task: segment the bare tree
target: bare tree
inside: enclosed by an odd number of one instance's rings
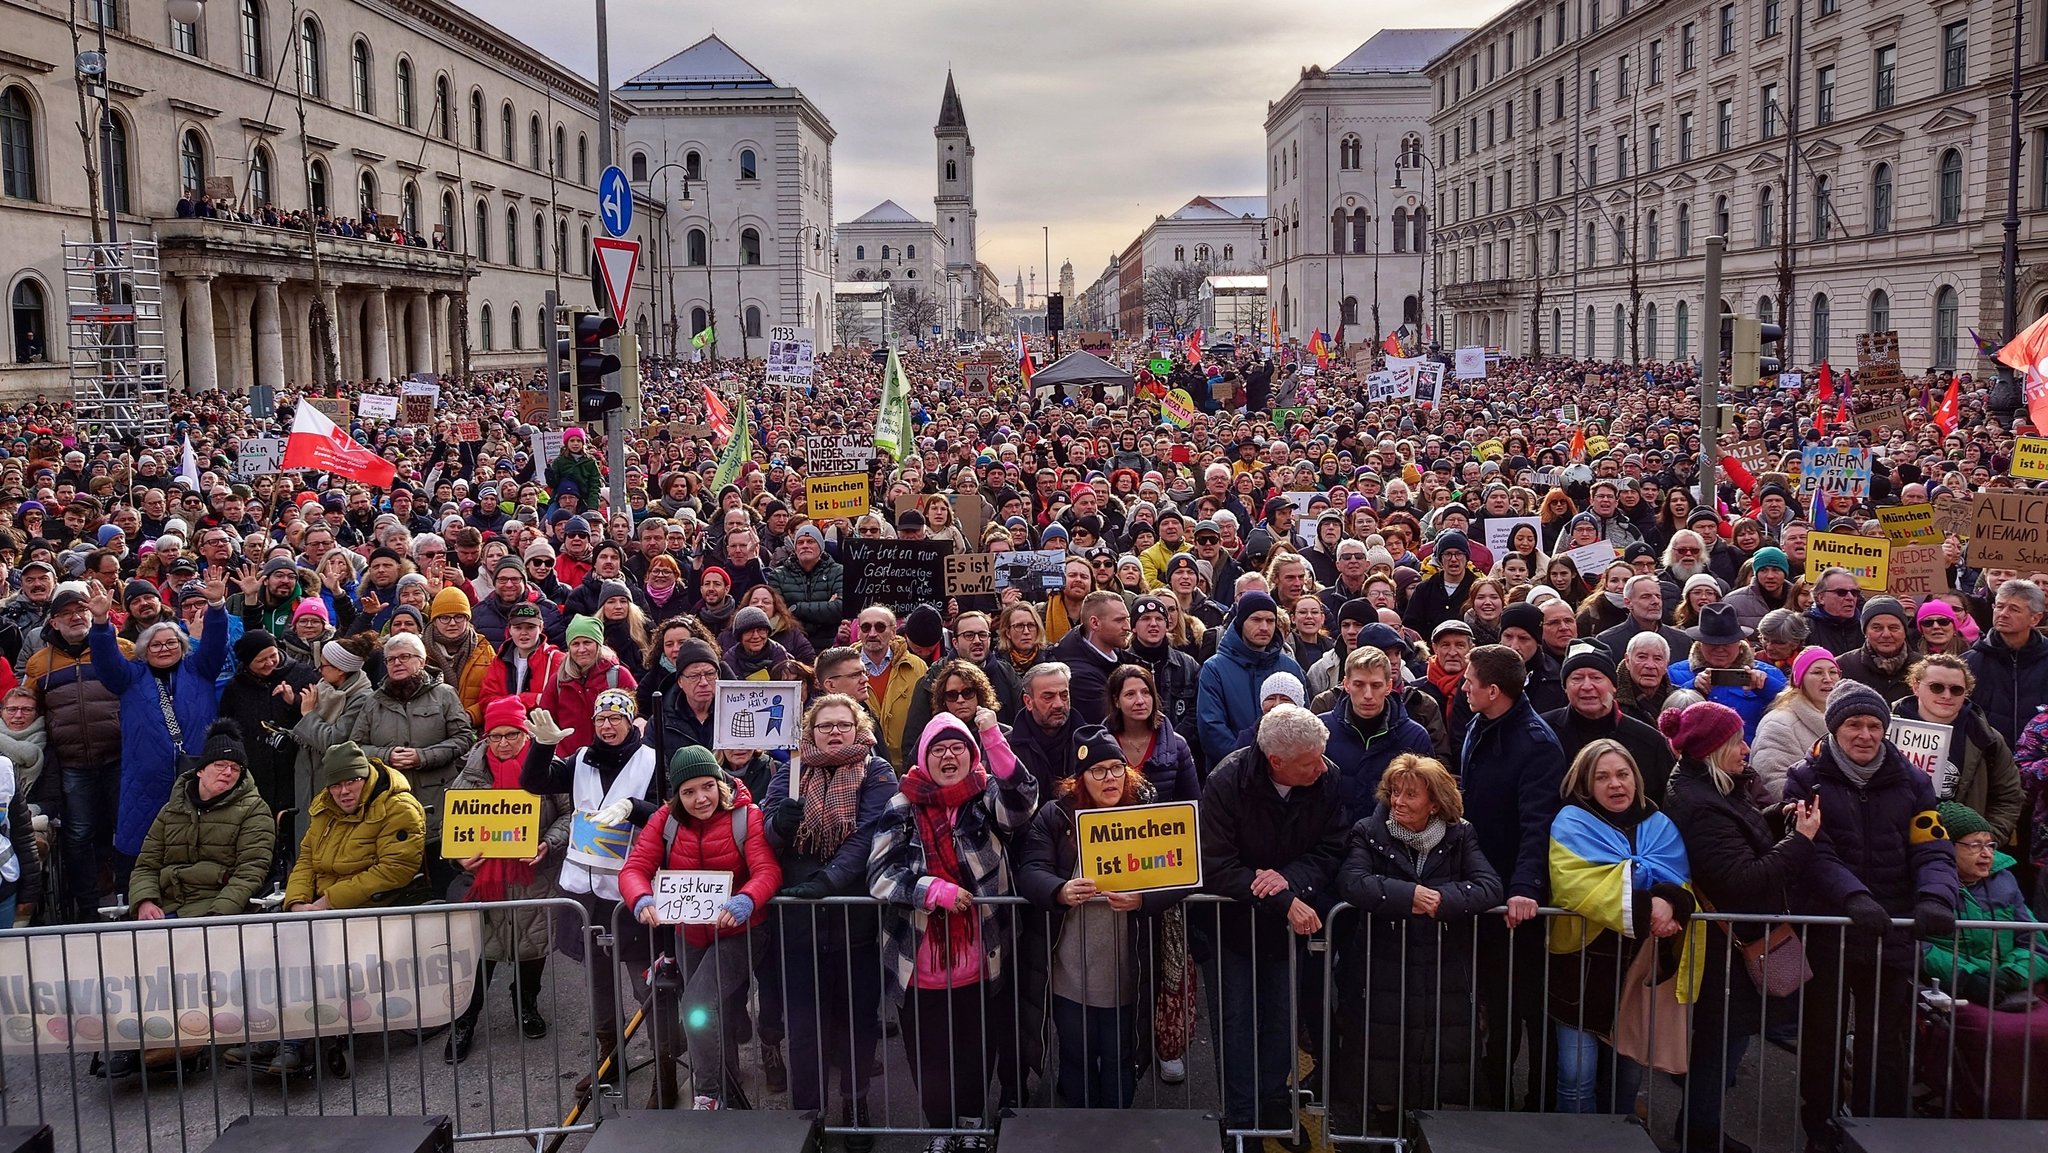
[[[872,337],[875,330],[870,318],[871,306],[857,298],[842,298],[835,301],[835,330],[838,335],[838,343],[846,344]]]
[[[1208,276],[1227,274],[1226,270],[1203,265],[1178,265],[1170,267],[1149,269],[1144,275],[1142,293],[1147,325],[1165,326],[1176,331],[1192,328],[1200,318],[1199,292],[1204,281]]]
[[[905,284],[893,288],[893,302],[891,307],[896,338],[903,342],[918,340],[930,332],[931,327],[940,322],[941,310],[938,300],[915,285]]]

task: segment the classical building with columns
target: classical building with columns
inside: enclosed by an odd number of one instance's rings
[[[94,12],[107,14],[108,186],[121,238],[153,237],[161,246],[167,366],[172,391],[301,384],[316,380],[312,301],[325,293],[344,378],[389,380],[415,373],[540,367],[544,353],[542,294],[555,289],[575,308],[593,306],[589,259],[599,173],[596,86],[448,0],[207,0],[197,24],[176,23],[162,3],[79,4],[83,47],[97,45]],[[66,392],[63,241],[92,237],[91,201],[79,138],[70,9],[67,0],[0,0],[0,255],[8,312],[0,350],[0,395]],[[318,289],[307,232],[230,218],[181,215],[180,200],[224,200],[237,216],[312,208],[371,227],[416,234],[419,244],[321,234]],[[659,233],[659,205],[639,200],[633,230],[638,239]],[[643,255],[636,295],[645,300],[655,270]],[[630,111],[615,101],[615,135]]]

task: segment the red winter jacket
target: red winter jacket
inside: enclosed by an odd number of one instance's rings
[[[733,836],[733,811],[721,809],[706,821],[683,816],[666,861],[660,861],[668,822],[677,819],[672,802],[661,807],[635,838],[619,879],[623,907],[631,911],[642,896],[652,895],[653,875],[659,869],[732,871],[735,893],[750,897],[755,904],[754,918],[762,916],[769,901],[781,887],[782,871],[767,840],[764,818],[743,784],[735,782],[735,809],[747,810],[744,861]],[[716,939],[746,933],[746,926],[683,925],[683,938],[691,947],[704,948]]]
[[[526,687],[517,695],[527,712],[539,707],[546,691],[554,685],[566,659],[566,651],[543,641],[530,661]],[[500,650],[487,671],[482,687],[480,699],[487,702],[509,695],[510,649],[509,645]],[[0,689],[0,696],[4,696],[4,689]],[[565,723],[565,727],[576,727]]]
[[[555,756],[566,760],[591,743],[594,726],[592,720],[597,696],[608,688],[616,687],[631,692],[638,686],[632,673],[607,650],[588,673],[581,677],[570,678],[565,665],[558,669],[555,678],[541,691],[538,707],[546,709],[561,727],[569,732],[556,747]],[[656,766],[656,778],[661,779],[666,767]]]

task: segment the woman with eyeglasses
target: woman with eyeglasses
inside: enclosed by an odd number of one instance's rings
[[[823,1111],[837,1073],[838,1122],[864,1128],[869,1124],[867,1088],[880,1032],[881,973],[876,911],[868,905],[779,906],[775,932],[781,945],[791,1108]],[[898,790],[896,774],[876,749],[875,722],[859,701],[841,692],[828,692],[812,699],[804,717],[796,761],[802,767],[794,785],[788,764],[778,767],[762,804],[769,838],[784,872],[780,896],[803,901],[866,894],[869,860],[877,826]],[[847,1141],[852,1153],[872,1149],[873,1137],[856,1134]]]
[[[85,600],[93,622],[87,637],[93,667],[100,681],[119,698],[121,745],[120,799],[114,839],[117,887],[124,887],[125,876],[156,816],[170,795],[181,755],[199,754],[208,728],[218,715],[217,683],[226,666],[229,640],[226,569],[216,564],[201,589],[206,612],[195,619],[190,638],[178,624],[165,620],[142,631],[131,658],[122,651],[110,620],[114,600],[104,585],[94,584]],[[85,591],[76,585],[64,585],[52,597],[53,605],[68,592],[75,596]]]
[[[1050,916],[1050,1013],[1058,1035],[1057,1089],[1065,1106],[1076,1108],[1128,1108],[1133,1101],[1138,1073],[1152,1059],[1149,1008],[1159,989],[1160,936],[1156,919],[1178,903],[1185,892],[1122,893],[1103,890],[1083,873],[1077,826],[1080,812],[1149,803],[1161,798],[1122,744],[1105,728],[1085,725],[1074,734],[1076,774],[1060,782],[1060,796],[1040,809],[1024,835],[1018,858],[1017,891]],[[1185,929],[1179,944],[1185,973]]]
[[[1906,674],[1911,695],[1893,704],[1895,717],[1930,722],[1950,727],[1947,763],[1937,775],[1937,789],[1945,797],[1967,806],[1990,822],[2000,844],[2013,844],[2028,801],[2013,752],[1970,696],[1976,688],[1976,678],[1962,658],[1938,653],[1917,661]],[[1944,774],[1953,773],[1953,786],[1941,789],[1939,782]]]
[[[1965,637],[1959,625],[1959,616],[1955,607],[1941,599],[1929,599],[1918,606],[1915,614],[1916,626],[1923,649],[1929,654],[1944,654],[1960,656],[1967,652],[1973,642]]]
[[[2035,987],[2048,979],[2048,943],[2040,932],[1961,929],[1953,940],[1929,941],[1922,956],[1922,974],[1969,1002],[1975,1012],[1957,1022],[1964,1030],[1976,1025],[1978,1055],[1972,1058],[1958,1052],[1958,1065],[1981,1063],[1984,1034],[1990,1031],[1985,1009],[2032,1013],[2035,1033],[2026,1037],[2026,1046],[2040,1047],[2036,1037],[2047,1013]],[[1949,800],[1938,808],[1939,817],[1954,846],[1959,887],[1959,921],[2037,921],[2012,870],[2018,862],[1999,848],[2002,840],[1987,818],[1968,805]],[[1959,1085],[1954,1103],[1964,1115],[1977,1115],[1985,1103],[1965,1098]],[[2037,1066],[2031,1076],[2038,1094],[2048,1069]],[[1961,1085],[1968,1085],[1982,1073],[1966,1073]],[[2010,1065],[2025,1064],[2024,1051]]]
[[[552,946],[552,923],[545,909],[521,909],[484,913],[483,956],[471,1000],[451,1029],[443,1051],[449,1064],[464,1061],[472,1048],[475,1030],[495,969],[509,965],[515,969],[512,982],[521,1034],[531,1040],[546,1036],[548,1026],[538,1007],[546,958]],[[459,881],[450,899],[478,904],[554,897],[563,854],[568,845],[574,803],[568,793],[541,793],[538,840],[530,857],[472,857],[459,862],[467,877],[467,888]],[[519,696],[499,696],[485,706],[482,739],[468,751],[451,789],[518,789],[530,744],[528,708]]]
[[[989,1075],[1002,1066],[1006,1091],[1020,1096],[1025,1086],[1012,1065],[1018,1049],[1010,988],[1014,920],[1007,911],[975,899],[1012,895],[1008,841],[1024,831],[1037,807],[1037,778],[1020,765],[991,709],[981,708],[970,725],[948,711],[934,716],[918,739],[915,761],[877,823],[866,872],[869,893],[884,903],[881,930],[882,978],[898,1007],[904,1045],[927,1123],[937,1128],[980,1128],[992,1114],[988,1094]]]

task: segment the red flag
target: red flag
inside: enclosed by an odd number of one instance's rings
[[[1960,413],[1959,381],[1952,377],[1942,401],[1931,417],[1933,422],[1945,438],[1954,432],[1959,423]]]
[[[1198,364],[1204,359],[1203,337],[1203,330],[1197,328],[1187,339],[1191,361]]]
[[[1753,492],[1756,483],[1754,477],[1741,461],[1731,456],[1721,456],[1720,466],[1723,473],[1744,492]]]
[[[2048,428],[2048,314],[2035,321],[2000,349],[1997,355],[1997,361],[2023,373],[2023,397],[2028,408],[2029,420],[2037,430]]]
[[[1035,373],[1035,364],[1032,358],[1026,336],[1020,331],[1017,338],[1018,368],[1024,389],[1029,390]]]
[[[1586,439],[1582,425],[1574,429],[1573,439],[1570,444],[1570,457],[1574,460],[1582,459],[1586,452]]]
[[[1389,331],[1381,343],[1382,350],[1389,356],[1401,356],[1403,351],[1402,346],[1397,334]]]
[[[1328,368],[1328,357],[1329,349],[1319,328],[1313,331],[1308,351],[1316,357],[1319,367]]]
[[[702,385],[707,416],[706,423],[712,428],[716,443],[722,444],[730,439],[733,429],[732,419],[728,408],[715,393],[708,382]]]
[[[292,428],[287,440],[281,466],[286,469],[309,469],[329,472],[376,487],[390,487],[395,477],[395,466],[343,432],[328,417],[302,398],[296,404]]]
[[[1819,400],[1814,417],[1813,429],[1817,432],[1825,432],[1828,421],[1826,410],[1828,402],[1834,398],[1834,389],[1831,368],[1825,361],[1821,364],[1817,391]],[[1838,413],[1837,420],[1841,419]]]

